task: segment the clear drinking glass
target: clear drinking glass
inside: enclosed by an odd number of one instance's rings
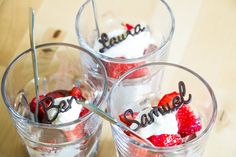
[[[15,58],[6,69],[2,81],[2,93],[3,99],[9,112],[17,131],[21,137],[31,157],[63,157],[68,156],[73,157],[78,156],[82,157],[89,156],[95,156],[96,152],[97,152],[102,128],[102,122],[100,118],[91,112],[76,120],[61,124],[56,124],[36,123],[33,119],[30,110],[29,103],[35,96],[34,78],[32,64],[31,49],[28,49]],[[37,51],[39,79],[39,95],[58,90],[68,90],[77,85],[86,94],[90,101],[101,107],[105,100],[107,91],[107,76],[103,64],[92,54],[82,48],[74,45],[63,43],[48,43],[36,46]],[[83,62],[83,58],[81,58],[81,53],[90,63]],[[72,136],[68,139],[65,133],[70,133],[77,136]]]
[[[154,147],[145,145],[125,134],[124,131],[116,126],[112,125],[112,131],[114,138],[117,152],[117,156],[124,157],[137,157],[141,156],[150,157],[201,157],[205,147],[208,136],[216,119],[217,111],[217,103],[212,89],[208,83],[200,76],[195,72],[185,67],[179,65],[161,62],[156,62],[142,65],[133,69],[122,75],[118,81],[112,86],[108,99],[108,112],[118,120],[120,114],[124,113],[127,109],[131,109],[135,112],[139,112],[145,109],[150,104],[155,105],[162,96],[173,91],[178,91],[178,85],[179,81],[183,81],[185,83],[186,91],[186,95],[192,94],[192,100],[189,105],[199,115],[202,126],[202,129],[196,133],[196,137],[192,137],[192,139],[183,144],[169,147]],[[126,78],[139,70],[143,70],[147,70],[147,75],[134,82]],[[153,86],[147,86],[151,84]],[[152,129],[158,129],[157,127]]]
[[[169,49],[175,26],[173,13],[167,3],[163,0],[115,0],[111,1],[103,0],[97,0],[96,3],[92,0],[87,0],[80,8],[77,14],[75,26],[79,42],[81,46],[95,54],[104,64],[107,71],[110,85],[112,85],[115,80],[128,70],[139,65],[156,61],[166,61],[167,59]],[[139,30],[141,30],[137,27],[137,35],[128,35],[126,39],[118,43],[113,43],[119,40],[113,41],[109,40],[106,44],[111,46],[104,52],[100,52],[98,48],[102,43],[97,42],[101,38],[103,33],[107,33],[110,39],[116,35],[120,35],[119,31],[125,33],[128,28],[127,24],[131,25],[134,27],[141,23],[141,28],[145,28],[144,32],[148,34],[141,36]],[[140,73],[130,77],[130,79],[139,77],[145,75],[145,73]],[[134,29],[130,31],[134,34]],[[131,54],[131,56],[126,56],[127,54]],[[106,52],[109,51],[110,55]]]

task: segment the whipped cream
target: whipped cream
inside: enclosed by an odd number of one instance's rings
[[[154,44],[155,42],[155,40],[151,37],[151,33],[150,32],[147,28],[147,25],[145,31],[141,32],[140,33],[133,36],[131,35],[127,36],[127,38],[121,42],[106,50],[103,54],[107,56],[108,57],[115,58],[120,57],[124,57],[128,59],[136,58],[140,57],[144,55],[144,50],[148,48],[150,44]],[[111,38],[122,34],[126,32],[128,30],[124,29],[118,29],[108,33],[108,37]],[[102,49],[102,44],[98,41],[96,40],[94,44],[94,49],[98,52],[101,47]],[[130,31],[134,31],[133,29]]]
[[[79,104],[74,100],[76,99],[73,99],[71,104],[71,108],[66,111],[67,112],[59,112],[59,113],[57,117],[52,123],[53,124],[61,124],[70,122],[75,120],[79,118],[79,115],[81,111],[82,107],[83,106]],[[72,97],[70,96],[66,96],[68,97],[63,97],[54,99],[54,104],[55,106],[59,105],[59,103],[63,100],[65,100],[67,106],[68,104],[67,100],[68,100]],[[56,109],[50,109],[49,111],[48,109],[48,114],[49,118],[52,118],[56,113],[57,112]]]
[[[163,115],[160,114],[157,118],[157,116],[153,116],[154,118],[154,122],[151,124],[144,127],[138,128],[140,129],[136,131],[138,134],[144,138],[147,138],[153,135],[170,134],[177,134],[178,132],[178,124],[176,118],[176,112],[172,112],[172,113],[167,114],[163,116]],[[135,120],[140,121],[141,121],[141,116],[144,114],[148,114],[152,109],[151,107],[139,112],[139,113],[135,119]],[[136,128],[137,126],[137,125],[133,123],[130,127],[132,129]]]

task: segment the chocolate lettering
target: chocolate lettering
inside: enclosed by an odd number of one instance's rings
[[[183,81],[180,81],[178,85],[179,85],[179,91],[182,103],[185,104],[189,104],[191,101],[192,96],[190,93],[188,99],[186,100],[185,101],[184,97],[186,93],[186,90],[185,85]]]
[[[141,125],[142,127],[146,127],[148,124],[148,119],[146,114],[143,114],[141,117]]]
[[[59,105],[59,111],[61,112],[65,112],[70,108],[68,104],[68,107],[67,104],[65,100],[63,100],[59,103],[58,107]]]
[[[145,29],[145,27],[141,28],[141,25],[139,24],[137,25],[136,25],[134,29],[136,35],[137,34],[140,32],[144,31]]]
[[[57,119],[59,113],[67,112],[70,108],[71,110],[72,101],[75,100],[77,104],[79,104],[76,97],[73,96],[69,99],[65,100],[61,100],[58,105],[55,105],[54,99],[52,97],[48,97],[46,96],[45,98],[40,101],[39,100],[39,105],[42,105],[43,107],[44,112],[46,113],[46,117],[48,122],[51,123],[56,120],[56,117]],[[54,114],[49,116],[49,110],[54,110],[55,112]]]
[[[107,47],[108,50],[109,46],[105,44],[109,41],[109,38],[107,34],[106,33],[102,33],[101,35],[101,39],[99,39],[99,41],[103,46],[103,48],[99,50],[102,54],[104,52]]]
[[[127,32],[127,36],[131,35],[132,36],[136,35],[134,31],[134,33],[131,32],[131,30],[127,30],[126,34]]]
[[[153,118],[154,112],[154,110],[151,110],[148,114],[148,115],[150,119],[148,123],[148,124],[152,124],[154,121],[154,116]],[[158,114],[157,118],[159,116]]]
[[[172,100],[172,104],[173,106],[172,111],[174,111],[178,109],[180,106],[181,108],[182,102],[179,96],[175,96]]]
[[[166,105],[167,106],[162,106],[163,109],[165,113],[169,113],[173,110],[172,109],[169,104],[168,102]]]
[[[109,49],[115,45],[118,44],[126,39],[129,35],[134,36],[145,30],[145,27],[142,28],[140,24],[138,24],[134,27],[134,31],[127,30],[126,32],[122,34],[115,37],[112,37],[110,40],[107,34],[106,33],[102,33],[100,39],[98,41],[101,43],[103,47],[100,49],[99,50],[100,53],[104,53],[105,51],[105,50]]]
[[[163,106],[162,106],[158,107],[159,114],[160,113],[162,114],[160,115],[165,115],[165,111],[164,108],[166,107]]]
[[[128,119],[126,116],[130,113],[133,118],[133,110],[131,109],[126,110],[124,114],[124,117],[127,122],[138,124],[134,131],[138,130],[141,127],[145,127],[153,123],[155,119],[154,120],[154,116],[158,117],[160,113],[162,115],[168,114],[179,109],[183,104],[188,104],[191,102],[192,96],[190,93],[187,99],[185,99],[186,91],[185,85],[183,81],[181,81],[178,83],[179,91],[179,95],[175,96],[172,100],[172,105],[171,105],[168,103],[165,104],[157,107],[153,107],[151,111],[147,114],[145,114],[141,115],[141,122],[137,121],[138,120]]]
[[[127,37],[127,35],[126,34],[122,34],[118,36],[117,37],[118,43],[126,39]]]
[[[159,115],[158,111],[159,113],[158,108],[158,107],[153,107],[153,108],[150,113],[153,113],[157,118]]]
[[[110,45],[111,46],[115,45],[117,42],[115,37],[111,38],[109,43]]]
[[[68,105],[69,103],[69,108],[68,109],[72,108],[71,107],[72,102],[74,99],[77,103],[77,98],[73,96],[69,99],[67,99]]]
[[[124,118],[127,122],[134,123],[138,126],[134,129],[133,130],[135,131],[139,129],[141,125],[137,120],[132,119],[128,119],[127,116],[128,115],[130,114],[133,118],[133,113],[134,115],[133,110],[129,109],[127,110],[126,110],[124,114]]]
[[[48,122],[50,122],[50,123],[54,121],[55,121],[55,120],[57,117],[59,113],[59,107],[58,109],[59,104],[58,106],[54,105],[54,99],[51,97],[45,97],[45,98],[40,101],[39,100],[39,105],[42,105],[44,110],[45,111]],[[48,114],[48,111],[52,109],[55,109],[56,111],[54,115],[50,118]],[[50,105],[47,106],[45,103],[45,102]]]

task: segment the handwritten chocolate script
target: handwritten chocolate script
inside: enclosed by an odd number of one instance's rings
[[[77,98],[73,96],[69,99],[63,100],[60,101],[58,105],[55,105],[54,98],[53,98],[49,96],[48,96],[43,99],[39,101],[39,105],[42,105],[43,107],[44,112],[45,112],[48,123],[53,123],[51,122],[55,121],[58,116],[59,113],[67,112],[70,108],[71,110],[71,105],[73,100],[75,100],[78,105],[80,100],[81,99],[77,99]],[[49,116],[49,110],[54,110],[55,112],[54,114]]]
[[[124,33],[115,37],[112,37],[110,40],[107,34],[106,33],[102,33],[100,38],[99,41],[103,46],[99,51],[100,53],[104,53],[105,51],[105,50],[109,49],[115,45],[116,44],[118,44],[126,39],[129,35],[134,36],[145,30],[145,27],[141,27],[141,26],[142,25],[138,24],[134,27],[133,31],[129,30],[128,30]]]
[[[134,113],[135,112],[131,109],[126,110],[124,113],[124,119],[128,122],[133,123],[131,124],[135,123],[137,127],[132,130],[136,131],[142,127],[145,127],[153,123],[154,121],[154,116],[158,117],[160,114],[163,115],[170,113],[177,110],[184,104],[188,104],[191,102],[192,96],[190,93],[187,98],[187,99],[185,98],[186,94],[186,90],[185,85],[183,81],[180,81],[178,84],[179,91],[179,95],[175,96],[172,100],[172,104],[171,107],[169,103],[167,103],[157,107],[153,107],[153,108],[148,114],[144,114],[141,116],[141,120],[140,122],[136,120],[127,118],[131,116],[127,116],[130,115],[133,117]]]

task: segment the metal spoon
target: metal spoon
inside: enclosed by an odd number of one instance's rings
[[[125,125],[123,123],[116,120],[111,116],[103,111],[93,104],[88,101],[83,102],[78,100],[77,99],[77,103],[82,105],[83,106],[87,108],[91,111],[95,113],[106,120],[115,125],[125,130],[128,130],[130,134],[141,140],[141,141],[149,146],[154,146],[151,142],[146,139],[142,137],[131,129]]]
[[[35,39],[34,22],[35,13],[34,9],[30,8],[29,13],[29,30],[30,42],[32,53],[31,52],[32,58],[33,67],[34,77],[35,88],[36,100],[36,108],[34,116],[36,122],[38,122],[38,111],[39,95],[39,90],[38,77],[38,73],[37,58],[35,44]]]
[[[100,32],[98,24],[97,15],[96,7],[95,0],[92,0],[92,5],[94,17],[96,28],[97,32],[97,36],[99,39],[100,35]]]

